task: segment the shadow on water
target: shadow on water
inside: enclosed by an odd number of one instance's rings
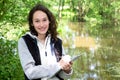
[[[64,43],[66,53],[68,53],[73,56],[73,55],[82,54],[80,58],[76,61],[73,63],[73,67],[74,71],[72,76],[70,80],[119,80],[120,78],[120,43],[119,39],[120,41],[119,35],[120,37],[120,28],[116,27],[117,28],[109,28],[102,31],[101,31],[99,35],[93,37],[87,33],[87,29],[85,27],[85,23],[69,23],[69,25],[68,25],[72,31],[72,35],[67,39],[66,37],[66,43]],[[64,40],[65,42],[65,39]]]

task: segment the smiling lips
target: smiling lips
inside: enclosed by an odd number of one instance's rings
[[[42,28],[38,28],[38,30],[43,31],[47,30],[46,29],[46,27],[40,27]]]

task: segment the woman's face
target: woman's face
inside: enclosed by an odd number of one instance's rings
[[[37,11],[33,14],[33,25],[39,36],[40,35],[46,35],[47,32],[49,28],[49,24],[50,22],[48,18],[47,14],[42,11],[39,10]]]

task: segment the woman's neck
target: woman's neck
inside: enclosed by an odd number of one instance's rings
[[[43,44],[45,43],[45,41],[46,35],[39,35],[37,36],[39,41]]]

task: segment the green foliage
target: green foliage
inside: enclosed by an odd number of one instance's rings
[[[100,1],[96,0],[97,1],[90,1],[89,8],[87,13],[84,18],[88,23],[87,28],[88,32],[91,34],[96,35],[100,35],[98,34],[102,31],[101,30],[108,28],[111,28],[115,26],[120,24],[119,22],[120,18],[119,11],[118,9],[120,9],[119,4],[119,2],[117,1],[101,0]]]
[[[0,45],[1,43],[0,48],[0,79],[5,80],[22,80],[23,75],[22,68],[21,69],[19,58],[17,52],[17,42],[13,40],[11,40],[11,41],[4,38],[0,38]]]

